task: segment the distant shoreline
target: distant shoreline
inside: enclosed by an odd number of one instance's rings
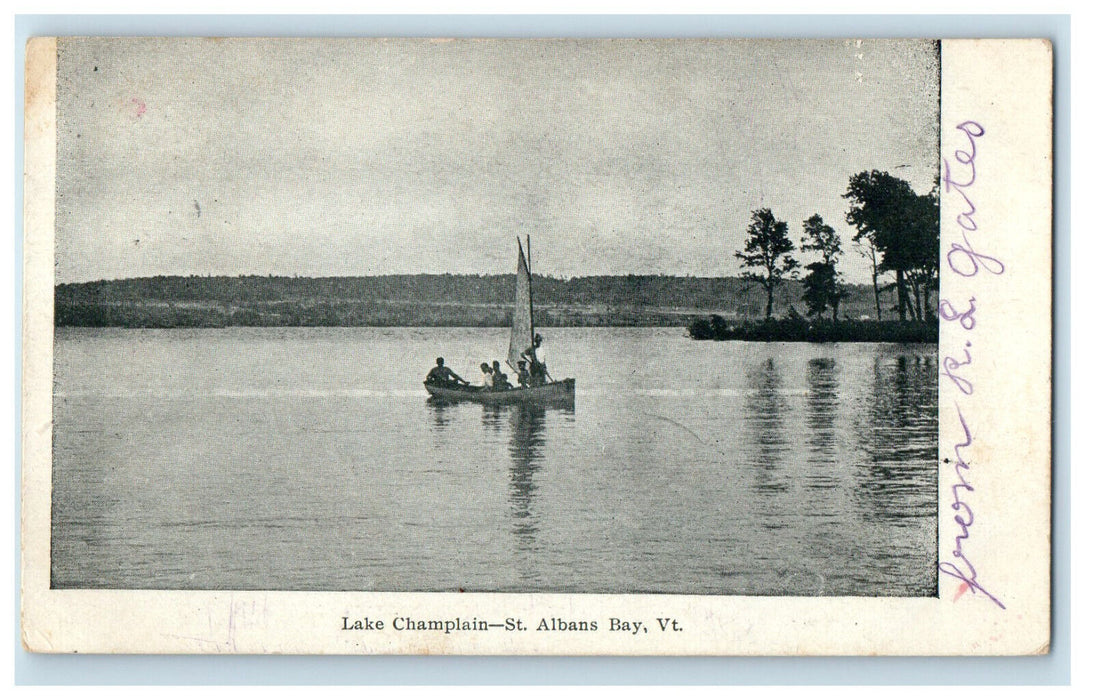
[[[135,302],[57,304],[55,326],[60,327],[178,328],[267,327],[508,327],[511,322],[511,308],[487,305],[394,303],[386,302],[346,302],[299,304],[288,303],[232,305],[196,303],[149,303]],[[706,313],[689,310],[636,307],[611,307],[557,306],[535,309],[536,327],[687,327],[696,317]]]
[[[938,343],[938,322],[897,321],[861,321],[843,320],[836,322],[829,319],[774,319],[762,321],[731,322],[715,315],[708,318],[695,319],[687,329],[694,340],[828,343],[836,342]]]
[[[196,303],[176,304],[117,303],[75,308],[68,306],[60,313],[71,315],[57,320],[56,327],[152,329],[253,327],[278,328],[303,327],[436,327],[503,328],[510,325],[510,309],[503,307],[451,304],[427,306],[383,305],[355,308],[347,304],[286,308],[279,304],[274,312],[251,306],[230,308]],[[536,309],[535,322],[541,328],[588,327],[684,328],[694,340],[731,340],[755,342],[895,342],[938,343],[938,323],[846,320],[839,321],[789,318],[764,320],[734,318],[688,309],[625,307],[602,308],[568,306]],[[339,318],[353,318],[356,322],[337,322]]]
[[[511,323],[513,275],[390,275],[369,277],[313,278],[258,276],[224,277],[179,276],[139,278],[56,285],[54,302],[56,327],[172,328],[275,327],[506,327]],[[539,327],[659,327],[700,328],[713,317],[755,339],[769,331],[772,339],[802,336],[798,326],[775,326],[760,324],[765,302],[765,292],[737,277],[701,278],[654,275],[627,275],[562,279],[534,276],[535,324]],[[857,327],[874,329],[876,322],[867,318],[875,306],[871,287],[848,285],[840,310]],[[793,318],[802,307],[800,283],[788,280],[776,293],[775,316]],[[886,320],[882,336],[894,333]],[[700,330],[699,337],[716,337]]]

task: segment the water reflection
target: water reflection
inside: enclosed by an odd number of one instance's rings
[[[869,407],[864,424],[858,432],[862,449],[867,457],[856,494],[862,508],[876,520],[893,521],[922,518],[936,511],[937,416],[937,370],[933,358],[916,354],[876,358],[874,362]]]
[[[430,396],[426,402],[431,408],[430,412],[433,426],[438,432],[442,432],[450,425],[452,418],[451,411],[453,407],[453,403],[445,400]]]
[[[506,417],[511,408],[510,406],[484,404],[482,407],[482,426],[497,434],[503,431],[507,424]]]
[[[810,469],[804,480],[805,488],[828,490],[837,486],[838,481],[833,470],[838,467],[837,412],[839,401],[839,368],[834,358],[814,358],[808,361],[806,372],[807,393],[806,410],[806,430],[809,449],[807,459]]]
[[[511,436],[509,444],[510,465],[510,503],[513,520],[513,531],[517,541],[517,548],[523,551],[535,550],[535,535],[538,530],[538,524],[533,512],[532,503],[537,487],[534,477],[542,462],[545,439],[544,430],[546,418],[546,410],[543,406],[525,405],[511,406]]]
[[[754,539],[790,544],[784,534],[793,521],[785,516],[794,509],[788,473],[793,449],[787,434],[790,408],[785,392],[782,368],[773,357],[768,358],[750,367],[747,376],[749,389],[743,412],[745,429],[749,434],[743,442],[750,444],[757,454],[746,468],[750,471],[753,483],[745,500],[751,512],[744,516],[747,526],[765,534]],[[785,548],[759,547],[759,551],[747,560],[746,568],[757,580],[766,582],[760,587],[775,594],[783,592],[782,586],[794,558]]]
[[[467,415],[460,408],[473,410],[480,413],[482,432],[474,441],[505,447],[509,474],[508,497],[511,526],[517,552],[529,556],[538,550],[536,536],[540,528],[535,506],[535,496],[539,487],[536,478],[546,456],[547,410],[572,414],[574,408],[536,405],[488,405],[474,406],[429,398],[428,403],[432,423],[437,433],[447,430],[458,415]],[[520,568],[520,577],[526,581],[535,578],[533,558],[528,557]]]
[[[744,413],[745,424],[754,437],[754,442],[758,451],[754,472],[756,476],[756,490],[765,494],[786,492],[788,486],[782,467],[789,448],[785,427],[785,420],[788,407],[787,402],[781,391],[782,381],[780,369],[773,358],[769,358],[749,374],[750,390]]]

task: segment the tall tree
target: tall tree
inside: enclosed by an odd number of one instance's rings
[[[768,207],[752,211],[751,221],[746,229],[748,234],[743,251],[736,251],[735,256],[742,261],[742,266],[745,270],[743,278],[757,282],[767,293],[766,316],[768,320],[772,317],[774,291],[787,278],[795,275],[798,263],[790,254],[794,249],[794,245],[788,235],[788,226],[786,222],[777,220]]]
[[[916,197],[911,218],[911,236],[916,245],[915,254],[911,260],[908,277],[915,300],[916,319],[925,320],[932,312],[933,307],[930,298],[931,291],[937,291],[939,287],[940,239],[939,185],[935,182],[934,188],[927,194]]]
[[[912,276],[915,270],[936,267],[939,256],[935,215],[931,210],[933,200],[928,195],[925,199],[914,192],[909,183],[882,171],[872,170],[853,175],[850,179],[847,191],[843,196],[851,202],[851,207],[847,214],[846,221],[857,228],[856,242],[866,241],[882,254],[878,271],[893,271],[896,276],[897,303],[900,320],[906,320],[908,313],[913,317],[922,318],[921,295],[917,304],[912,301]]]
[[[803,222],[804,236],[801,241],[801,250],[819,252],[821,260],[807,265],[808,273],[803,281],[805,288],[804,300],[808,308],[810,315],[821,316],[828,306],[832,309],[832,320],[837,321],[839,304],[843,295],[836,266],[841,250],[841,241],[834,228],[826,224],[818,213]]]
[[[883,316],[880,300],[880,291],[879,280],[880,272],[878,266],[877,249],[871,238],[872,237],[862,235],[860,232],[854,236],[854,248],[860,255],[870,261],[871,265],[871,273],[873,290],[877,320],[882,320]]]
[[[803,228],[805,235],[801,241],[801,250],[819,252],[824,263],[833,264],[837,262],[838,257],[842,252],[840,238],[832,227],[824,222],[820,214],[815,214],[803,222]]]

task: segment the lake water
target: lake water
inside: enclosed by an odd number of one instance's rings
[[[543,329],[549,369],[556,378],[577,377],[574,409],[433,404],[420,383],[439,353],[464,377],[478,382],[480,361],[501,359],[509,341],[506,329],[340,328],[127,330],[61,328],[56,332],[52,558],[54,588],[350,590],[929,596],[937,593],[937,352],[933,345],[692,342],[681,329]]]

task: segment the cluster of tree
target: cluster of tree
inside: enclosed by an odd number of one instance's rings
[[[931,320],[930,292],[938,289],[939,251],[939,206],[937,185],[925,196],[915,193],[910,184],[885,172],[874,170],[861,172],[851,177],[845,197],[851,204],[845,220],[856,229],[853,239],[856,250],[871,261],[873,293],[877,319],[882,319],[881,293],[884,287],[880,278],[886,273],[894,273],[897,296],[896,309],[900,320]],[[788,223],[777,219],[768,207],[752,211],[744,249],[735,253],[744,270],[743,277],[757,284],[766,294],[766,319],[772,318],[775,291],[788,280],[796,278],[801,265],[792,255],[796,249],[789,235]],[[837,266],[843,247],[837,232],[816,213],[804,222],[800,250],[817,253],[819,258],[803,267],[808,271],[803,280],[803,300],[810,316],[820,318],[830,308],[832,321],[838,320],[840,303],[848,294]]]
[[[939,328],[936,323],[918,322],[845,320],[838,323],[826,320],[816,322],[796,317],[729,324],[724,317],[713,315],[708,318],[696,318],[688,327],[690,336],[696,340],[724,340],[794,342],[879,342],[902,343],[937,343]]]
[[[929,193],[922,195],[915,193],[908,182],[875,169],[852,176],[844,197],[852,203],[845,219],[858,230],[853,239],[870,259],[872,266],[873,285],[879,313],[879,274],[892,271],[896,276],[897,307],[900,320],[910,318],[925,320],[931,316],[930,292],[938,289],[939,280],[940,248],[939,188],[937,180]]]

